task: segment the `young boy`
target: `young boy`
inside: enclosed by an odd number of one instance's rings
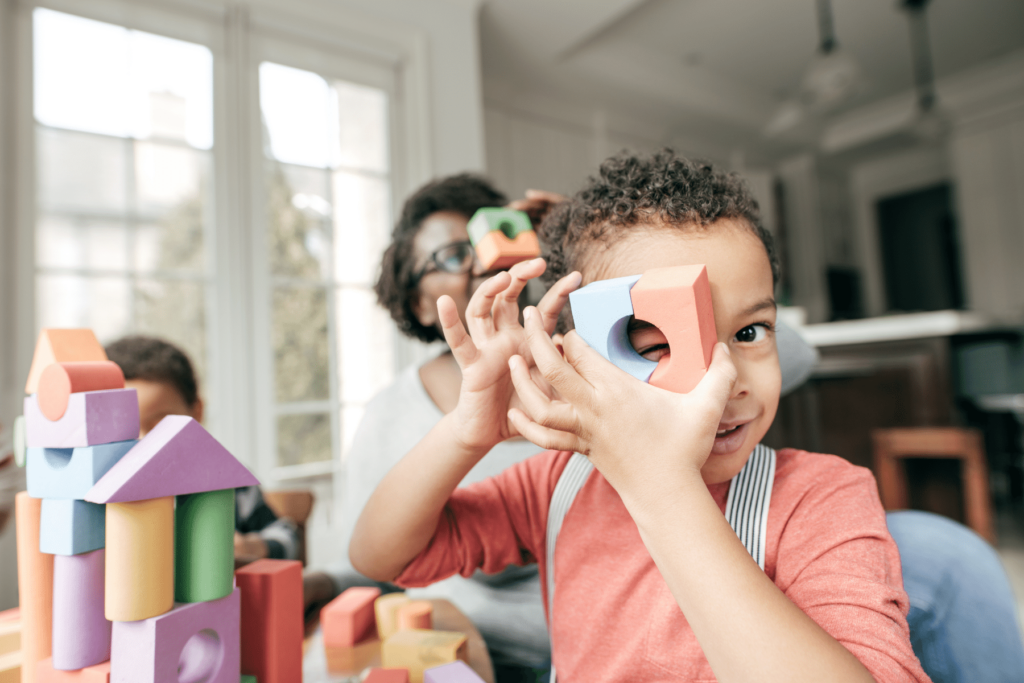
[[[786,449],[776,454],[757,446],[775,417],[781,383],[774,337],[776,265],[769,235],[760,225],[756,205],[739,179],[664,152],[649,158],[622,156],[605,162],[598,177],[545,221],[540,234],[551,250],[549,278],[560,278],[537,307],[525,310],[525,329],[519,324],[516,297],[527,281],[546,270],[542,260],[520,264],[483,284],[469,303],[466,332],[449,300],[438,301],[444,333],[464,374],[458,405],[385,478],[364,510],[350,547],[351,562],[367,576],[410,586],[481,568],[490,574],[510,564],[539,563],[546,595],[554,664],[560,682],[691,680],[748,681],[928,681],[910,647],[899,561],[870,473],[839,458]],[[690,394],[675,394],[638,381],[604,360],[573,331],[566,334],[559,349],[547,333],[570,292],[582,283],[643,273],[653,268],[705,263],[711,287],[718,341],[709,372]],[[776,462],[760,567],[723,515],[731,483],[756,450]],[[472,487],[454,490],[463,475],[496,443],[517,433],[550,450]],[[550,503],[575,451],[594,466],[561,522],[554,561],[547,558]],[[657,361],[671,352],[659,329],[633,320],[630,343],[646,358]]]
[[[119,365],[124,373],[127,387],[137,390],[140,412],[140,438],[151,430],[167,415],[188,415],[201,423],[204,411],[204,403],[198,392],[198,386],[191,362],[185,353],[170,343],[157,338],[142,336],[129,336],[113,342],[106,347],[108,358]],[[265,502],[258,487],[247,487],[236,490],[236,519],[235,554],[237,559],[252,560],[262,558],[294,559],[298,556],[299,544],[298,530],[290,520],[278,518]]]

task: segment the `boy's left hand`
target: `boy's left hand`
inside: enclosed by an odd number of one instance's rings
[[[532,381],[523,358],[516,356],[510,360],[513,381],[523,409],[511,408],[509,418],[521,434],[540,447],[579,452],[587,456],[627,503],[641,503],[662,485],[676,489],[681,478],[700,477],[700,471],[711,451],[718,427],[738,374],[725,344],[716,344],[710,369],[698,385],[688,394],[673,393],[639,381],[601,357],[574,330],[564,337],[564,359],[542,327],[536,309],[528,308],[524,314],[528,342],[537,368],[558,393],[559,399],[552,399]]]

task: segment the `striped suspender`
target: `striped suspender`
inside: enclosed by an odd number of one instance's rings
[[[764,569],[767,521],[776,463],[776,454],[774,450],[759,443],[741,471],[730,483],[726,504],[725,517],[760,568]],[[576,496],[593,470],[593,466],[585,456],[574,452],[556,485],[549,507],[546,541],[546,581],[549,617],[553,620],[554,610],[554,560],[556,544],[564,519]],[[553,668],[550,683],[556,683],[556,674]]]

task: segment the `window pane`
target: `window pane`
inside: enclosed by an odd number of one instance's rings
[[[39,127],[37,131],[37,168],[39,204],[43,210],[124,215],[128,207],[128,178],[126,142],[120,139],[89,134],[55,130]]]
[[[340,166],[386,173],[388,166],[388,122],[387,97],[383,91],[343,81],[334,81],[332,88],[336,97],[339,120],[340,154],[338,162]]]
[[[129,269],[127,228],[122,223],[41,215],[38,224],[36,238],[37,264],[42,267],[84,270],[125,271]]]
[[[330,272],[330,210],[327,171],[268,162],[267,167],[270,260],[273,274],[281,276],[319,281],[326,279]]]
[[[143,214],[163,213],[184,203],[200,201],[203,187],[208,186],[208,171],[209,153],[192,150],[186,147],[145,142],[137,142],[135,146],[135,168],[138,211]]]
[[[392,349],[392,328],[387,312],[376,304],[376,297],[371,290],[342,288],[337,292],[337,311],[340,365],[340,396],[344,403],[364,403],[391,382],[393,362]]]
[[[340,171],[334,174],[335,240],[335,278],[340,283],[370,286],[375,279],[383,251],[386,247],[389,233],[388,226],[390,222],[389,201],[389,187],[386,180]]]
[[[166,339],[182,347],[193,361],[201,385],[205,375],[206,342],[204,286],[201,281],[144,279],[137,282],[134,289],[134,331]]]
[[[34,13],[35,67],[35,115],[39,122],[52,126],[124,137],[155,137],[186,140],[194,147],[206,149],[212,146],[212,55],[206,47],[44,9],[36,9]]]
[[[275,356],[276,395],[279,402],[310,400],[324,400],[329,398],[330,371],[329,367],[327,298],[325,290],[318,288],[279,288],[273,292],[273,345]]]
[[[332,441],[330,419],[329,415],[292,415],[278,417],[278,466],[287,466],[315,462],[330,461],[332,457],[331,445]]]
[[[110,341],[124,335],[128,329],[128,314],[130,310],[131,289],[129,280],[115,277],[82,277],[67,275],[38,275],[37,280],[37,319],[40,327],[86,327],[91,328],[102,342]]]
[[[269,138],[266,142],[268,155],[282,162],[322,168],[332,165],[338,156],[337,102],[324,79],[315,73],[266,62],[260,65],[260,99],[265,131]]]

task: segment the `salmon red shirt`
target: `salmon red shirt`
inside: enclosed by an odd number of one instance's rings
[[[911,648],[907,623],[908,600],[903,588],[898,550],[887,529],[873,474],[838,457],[788,449],[779,451],[768,520],[765,571],[783,593],[860,660],[879,683],[929,681]],[[650,556],[617,493],[595,469],[581,489],[563,521],[554,561],[556,584],[554,608],[545,602],[552,638],[552,655],[559,683],[715,681],[714,674],[694,634]],[[500,475],[454,492],[426,549],[406,567],[395,582],[408,587],[426,585],[457,573],[469,577],[478,568],[493,574],[512,564],[539,563],[542,586],[546,586],[546,523],[551,495],[572,453],[548,451],[513,466]],[[708,487],[724,514],[728,482]]]

